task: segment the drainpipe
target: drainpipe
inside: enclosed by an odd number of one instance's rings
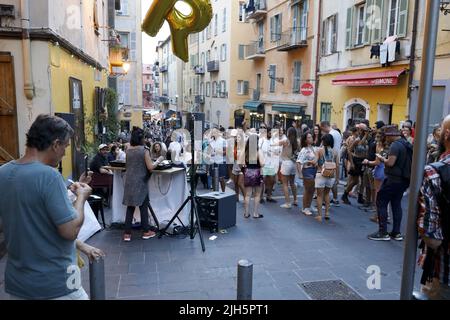
[[[318,96],[319,82],[320,60],[320,50],[321,36],[322,14],[322,8],[323,0],[319,0],[318,18],[317,37],[317,44],[315,62],[316,62],[315,75],[315,91],[314,95],[313,116],[313,124],[317,123],[317,110]]]
[[[411,94],[413,90],[412,86],[414,78],[415,72],[416,49],[417,37],[417,27],[419,15],[419,0],[415,0],[414,13],[414,17],[412,34],[412,38],[410,56],[409,71],[408,94],[409,103],[408,104],[407,115],[407,119],[411,119],[410,114],[412,102],[411,99]]]
[[[29,1],[30,0],[21,0],[21,16],[22,38],[23,64],[24,88],[24,94],[28,100],[32,100],[34,96],[34,86],[32,78],[31,53],[31,46],[29,29],[30,29]]]

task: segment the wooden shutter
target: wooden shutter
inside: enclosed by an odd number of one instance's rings
[[[327,23],[328,19],[325,19],[322,23],[322,27],[321,44],[321,52],[322,56],[325,56],[327,53],[326,38],[327,40]]]
[[[354,7],[351,7],[347,9],[347,13],[346,32],[346,49],[348,49],[352,47],[353,41],[353,21]]]
[[[331,53],[333,53],[337,52],[337,44],[338,26],[338,14],[337,14],[332,18],[333,28],[332,40],[331,49]]]
[[[397,33],[398,37],[406,37],[407,30],[408,16],[408,6],[409,0],[399,0],[399,15],[397,29]]]
[[[243,93],[244,95],[248,95],[249,93],[249,81],[244,81],[243,84]]]
[[[294,63],[293,82],[293,93],[299,93],[300,91],[301,72],[301,62],[299,61],[295,61]]]
[[[363,43],[366,44],[370,43],[371,39],[371,34],[373,27],[374,24],[373,17],[374,12],[373,7],[373,0],[367,0],[365,7],[365,24],[363,38]]]

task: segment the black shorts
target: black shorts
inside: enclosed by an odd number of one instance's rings
[[[357,158],[353,157],[353,159],[354,169],[351,169],[349,172],[350,175],[355,176],[363,176],[363,164],[364,159],[360,158]]]

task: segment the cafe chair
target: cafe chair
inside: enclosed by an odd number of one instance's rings
[[[106,202],[107,208],[111,206],[112,193],[113,185],[113,176],[108,174],[93,173],[92,180],[90,186],[94,191],[94,192],[97,196],[101,196],[101,197],[108,202]],[[106,193],[105,193],[103,189],[106,189]]]

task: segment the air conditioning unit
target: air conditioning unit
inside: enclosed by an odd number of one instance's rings
[[[8,17],[15,18],[15,9],[14,5],[12,5],[0,4],[0,17]]]

